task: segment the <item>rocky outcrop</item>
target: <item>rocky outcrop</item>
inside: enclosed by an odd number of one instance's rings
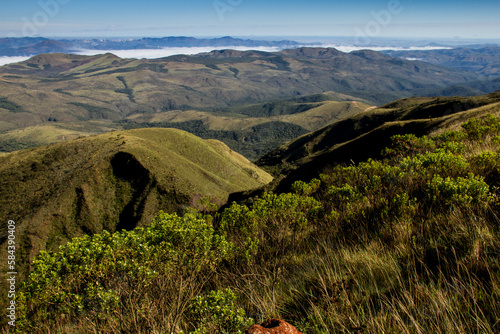
[[[276,319],[271,319],[259,325],[254,325],[249,328],[246,332],[248,334],[304,334],[299,332],[295,327],[286,322],[282,320]]]

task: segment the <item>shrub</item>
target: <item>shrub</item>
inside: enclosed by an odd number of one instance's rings
[[[33,328],[39,320],[71,319],[83,315],[90,318],[112,316],[117,310],[124,293],[135,293],[133,287],[145,287],[152,283],[157,276],[163,274],[175,273],[177,281],[186,275],[192,278],[201,272],[210,270],[230,254],[232,245],[223,237],[216,235],[208,219],[198,215],[188,214],[182,217],[172,214],[160,213],[154,220],[150,227],[113,233],[106,232],[74,239],[60,248],[59,252],[41,252],[33,261],[33,270],[20,292],[19,304],[25,309],[25,317],[18,322],[21,328]]]
[[[292,192],[298,195],[303,196],[309,196],[316,192],[320,186],[321,185],[321,181],[320,180],[315,178],[308,183],[307,183],[303,181],[297,181],[292,184]]]
[[[237,252],[248,260],[260,250],[262,257],[274,248],[282,255],[288,252],[293,247],[298,247],[302,241],[306,238],[311,230],[308,222],[322,213],[321,203],[311,197],[305,197],[289,193],[282,194],[264,193],[261,197],[255,200],[251,207],[234,203],[222,213],[219,225],[219,232],[225,236],[230,236],[238,250]]]
[[[485,118],[479,119],[473,118],[463,124],[462,123],[462,127],[469,138],[473,140],[483,140],[486,136],[491,135],[491,136],[498,135],[500,130],[500,122],[497,117],[488,114]]]
[[[478,173],[486,177],[494,176],[495,177],[497,176],[500,170],[500,154],[494,152],[488,151],[484,152],[471,158],[471,164]]]
[[[456,142],[460,142],[466,139],[467,138],[467,134],[465,132],[461,131],[449,130],[450,131],[446,131],[439,135],[433,137],[434,140],[439,143],[446,142],[452,142],[450,141]]]
[[[428,194],[430,199],[434,202],[444,205],[456,205],[466,207],[472,204],[487,203],[492,202],[492,197],[489,191],[489,187],[482,177],[469,174],[466,178],[460,177],[455,179],[448,177],[444,178],[436,174],[433,179],[429,181],[427,185],[429,192]]]
[[[382,152],[383,156],[390,157],[398,158],[406,156],[412,156],[416,154],[420,154],[426,152],[435,148],[435,144],[434,141],[426,136],[418,137],[413,134],[405,134],[403,135],[396,135],[391,137],[392,144],[390,148],[387,148]]]
[[[196,329],[189,333],[196,334],[224,333],[231,334],[243,334],[244,330],[253,324],[254,320],[246,316],[245,310],[235,305],[236,295],[230,288],[222,290],[211,291],[207,294],[198,296],[193,299],[190,307],[189,314],[192,319],[192,324]]]

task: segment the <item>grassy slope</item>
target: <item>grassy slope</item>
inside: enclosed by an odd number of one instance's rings
[[[409,98],[395,101],[376,109],[366,111],[324,127],[284,145],[260,159],[257,164],[267,168],[277,174],[291,172],[281,185],[288,188],[294,180],[315,178],[322,169],[337,163],[349,163],[379,157],[382,149],[390,144],[390,137],[395,134],[412,133],[419,135],[427,134],[445,125],[457,124],[468,118],[488,112],[494,114],[498,113],[500,102],[499,92],[481,96],[466,98],[453,97],[447,98]]]
[[[87,233],[97,233],[103,230],[130,229],[136,226],[148,224],[158,211],[181,212],[187,207],[196,206],[202,197],[208,197],[217,203],[224,203],[231,192],[258,187],[271,181],[271,177],[220,142],[209,140],[203,140],[183,131],[172,129],[118,131],[39,148],[14,152],[0,157],[0,192],[0,215],[17,222],[17,239],[21,247],[18,256],[21,269],[26,269],[27,259],[43,249],[53,249],[70,238]],[[2,229],[2,245],[5,241],[6,232]],[[2,254],[6,249],[2,246]]]

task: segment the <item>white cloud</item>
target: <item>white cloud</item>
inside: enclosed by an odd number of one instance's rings
[[[0,58],[0,66],[6,65],[7,64],[19,62],[24,61],[30,58],[30,57],[17,56],[11,57],[3,56],[1,57]]]
[[[348,53],[354,51],[363,50],[368,49],[376,51],[408,51],[431,50],[448,49],[452,49],[451,47],[429,46],[416,46],[406,47],[384,46],[376,46],[378,47],[370,46],[347,45],[330,44],[321,46],[325,47],[332,47],[337,49],[340,51]]]
[[[108,52],[116,55],[121,58],[131,58],[140,59],[144,58],[149,59],[153,59],[171,56],[181,54],[193,55],[205,52],[210,52],[218,47],[178,47],[176,48],[148,49],[126,50],[82,50],[76,53],[82,55],[94,55],[108,53]],[[412,47],[393,47],[389,46],[385,47],[381,46],[373,47],[335,44],[325,44],[320,47],[332,47],[344,52],[349,52],[364,49],[369,49],[377,51],[393,50],[400,51],[426,50],[443,49],[451,49],[448,47],[436,47],[432,46]],[[252,50],[272,52],[280,51],[283,48],[273,47],[254,47],[232,46],[230,47],[221,47],[218,49],[230,49],[242,51]],[[23,61],[28,59],[31,57],[4,57],[0,57],[0,66],[12,63]]]
[[[111,53],[121,58],[133,58],[140,59],[144,58],[151,59],[166,57],[174,55],[183,54],[191,55],[213,51],[217,47],[177,47],[173,48],[151,49],[123,50],[82,50],[76,53],[82,55],[94,55],[106,53]],[[274,47],[254,47],[231,46],[227,47],[221,47],[218,49],[230,49],[242,51],[251,50],[265,51],[272,52],[281,50],[280,48]]]

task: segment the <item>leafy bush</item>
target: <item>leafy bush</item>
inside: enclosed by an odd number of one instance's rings
[[[236,295],[230,288],[222,290],[210,291],[208,294],[195,297],[192,301],[189,312],[192,319],[193,324],[196,329],[189,333],[196,334],[209,334],[213,333],[242,334],[244,330],[253,324],[254,320],[246,316],[245,310],[235,305]]]
[[[462,127],[469,138],[475,140],[483,140],[488,135],[494,136],[499,134],[500,128],[500,122],[498,118],[492,115],[488,115],[482,119],[471,118],[471,119],[463,124]]]
[[[45,319],[70,318],[85,315],[91,317],[101,317],[112,316],[121,301],[122,293],[134,286],[149,286],[158,275],[174,273],[180,280],[183,274],[193,277],[200,273],[211,269],[230,254],[232,246],[224,237],[215,234],[210,222],[202,216],[187,214],[182,217],[173,214],[159,213],[149,228],[138,228],[132,231],[117,232],[112,234],[106,231],[101,234],[77,238],[63,246],[55,253],[41,252],[33,262],[33,270],[21,291],[19,302],[26,311],[25,317],[19,323],[22,328],[31,328],[36,326],[36,322]]]
[[[396,135],[391,138],[392,144],[390,148],[386,148],[383,152],[383,155],[387,157],[392,157],[411,156],[416,154],[421,153],[434,149],[435,145],[434,141],[426,136],[418,137],[413,134],[406,134],[404,135]]]
[[[282,194],[265,193],[255,200],[251,207],[234,203],[222,213],[219,225],[219,231],[222,235],[229,236],[238,250],[234,254],[242,254],[248,262],[251,257],[260,253],[259,258],[266,258],[272,256],[277,259],[301,244],[312,230],[308,223],[310,219],[314,219],[322,210],[321,204],[311,197],[305,197],[289,193]],[[273,256],[269,252],[276,252]]]
[[[307,183],[303,181],[297,181],[293,183],[292,188],[292,192],[298,195],[303,196],[309,196],[316,192],[321,184],[320,180],[315,178],[308,183]]]
[[[472,204],[487,203],[492,202],[492,197],[489,191],[489,186],[484,181],[482,177],[469,174],[466,178],[460,177],[455,179],[448,177],[444,178],[436,174],[433,179],[428,182],[429,196],[433,202],[440,203],[444,205],[458,205],[466,207]]]

